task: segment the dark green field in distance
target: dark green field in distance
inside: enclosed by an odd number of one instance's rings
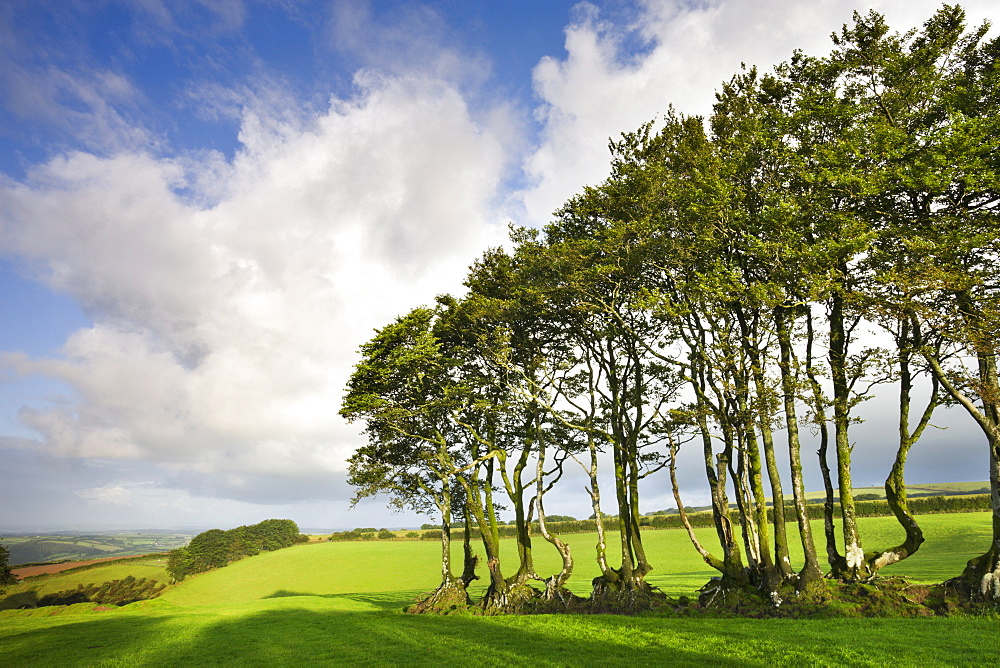
[[[15,566],[24,564],[63,561],[76,561],[166,552],[186,545],[196,532],[116,531],[79,533],[61,532],[45,534],[1,534],[0,542],[10,550],[10,565]]]

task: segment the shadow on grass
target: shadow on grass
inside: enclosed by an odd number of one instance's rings
[[[991,665],[995,657],[994,649],[974,640],[994,632],[995,620],[834,620],[814,621],[595,616],[447,617],[289,608],[256,611],[242,614],[204,612],[149,615],[136,611],[38,620],[39,625],[17,624],[4,629],[0,665],[223,665],[350,664],[564,665],[882,665],[888,661],[926,665]],[[389,595],[358,595],[374,605],[397,603],[400,592]],[[894,639],[920,636],[922,642],[899,645]]]
[[[399,611],[411,604],[427,591],[421,590],[380,592],[317,594],[284,590],[279,590],[263,598],[268,599],[299,597],[309,597],[326,599],[347,600],[364,603],[376,609],[389,612]]]

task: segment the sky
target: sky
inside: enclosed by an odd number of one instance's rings
[[[567,198],[608,175],[607,141],[673,108],[685,114],[709,114],[716,89],[745,63],[766,71],[798,50],[819,56],[831,50],[830,35],[859,11],[876,9],[900,32],[921,25],[940,4],[923,0],[848,1],[732,0],[544,0],[7,0],[0,4],[0,425],[0,531],[138,528],[227,528],[278,516],[315,530],[415,526],[430,519],[388,511],[382,499],[351,506],[345,461],[364,438],[337,414],[360,345],[379,327],[441,293],[459,291],[468,267],[484,250],[505,243],[509,223],[540,227]],[[987,449],[967,418],[949,410],[910,456],[910,483],[987,479]],[[854,429],[856,484],[881,484],[891,462],[894,425],[881,420],[894,399],[883,394],[862,407],[868,420]],[[579,472],[546,503],[549,512],[585,517],[590,511]],[[666,475],[645,483],[644,512],[672,506]],[[681,486],[687,503],[708,503],[696,465]],[[964,3],[972,26],[996,13],[992,0]]]

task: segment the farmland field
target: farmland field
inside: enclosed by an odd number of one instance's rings
[[[82,534],[66,532],[46,534],[0,534],[0,542],[10,550],[10,565],[62,561],[78,561],[101,558],[118,557],[164,552],[183,546],[193,537],[194,533],[148,531],[144,532],[113,531]]]
[[[400,610],[419,593],[435,587],[438,564],[436,541],[396,541],[321,542],[265,553],[189,579],[169,589],[158,599],[98,612],[93,604],[0,612],[0,665],[267,665],[281,663],[453,663],[463,665],[607,665],[886,665],[994,665],[999,657],[996,643],[982,641],[995,635],[996,618],[754,620],[646,615],[638,617],[586,616],[433,617],[405,615]],[[896,574],[907,574],[919,581],[939,581],[958,572],[968,557],[985,549],[989,534],[989,513],[921,516],[928,540],[916,556],[892,567]],[[670,595],[691,594],[711,576],[681,530],[645,531],[644,539],[656,569],[648,579]],[[567,535],[577,557],[572,589],[585,594],[596,571],[592,556],[593,534]],[[891,517],[862,520],[866,540],[873,548],[899,539]],[[558,567],[553,551],[540,540],[536,547],[536,568],[543,576]],[[65,588],[71,574],[45,577],[45,587]],[[99,582],[100,572],[108,566],[78,573]],[[514,557],[514,542],[505,540],[506,558]]]

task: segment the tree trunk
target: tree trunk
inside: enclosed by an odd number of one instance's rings
[[[830,299],[829,321],[830,331],[830,345],[829,360],[832,379],[836,454],[840,504],[843,516],[843,533],[845,552],[844,561],[834,566],[834,572],[837,577],[852,582],[867,580],[872,574],[865,558],[856,518],[851,471],[851,455],[852,447],[849,440],[848,428],[850,421],[850,389],[847,379],[847,333],[845,329],[844,298],[840,291],[835,291]]]
[[[978,391],[981,407],[977,407],[971,398],[953,383],[935,355],[924,347],[922,351],[934,374],[956,402],[962,405],[969,415],[976,421],[986,438],[989,450],[989,466],[992,514],[992,534],[990,546],[986,553],[970,560],[963,572],[957,579],[965,584],[973,597],[1000,603],[1000,381],[993,341],[988,327],[984,327],[971,296],[966,293],[958,293],[955,297],[968,330],[972,335],[978,366]]]
[[[930,398],[915,429],[911,431],[909,426],[912,386],[912,375],[910,363],[914,345],[919,345],[919,332],[913,332],[911,337],[911,323],[907,319],[899,323],[900,330],[897,334],[898,360],[900,375],[899,414],[899,441],[893,465],[885,483],[886,498],[891,510],[905,532],[905,540],[899,545],[867,556],[872,573],[908,557],[916,552],[924,541],[922,531],[908,508],[904,472],[908,453],[929,423],[938,401],[939,382],[933,376]]]
[[[800,591],[822,578],[822,571],[819,566],[818,558],[809,517],[802,473],[801,446],[795,400],[798,383],[793,371],[795,360],[788,320],[788,309],[780,306],[773,309],[780,354],[780,371],[792,486],[796,516],[804,557],[804,564],[798,575],[797,587]]]
[[[475,580],[480,578],[475,572],[478,565],[478,556],[474,554],[471,542],[471,536],[472,520],[467,504],[463,504],[463,515],[465,531],[463,538],[463,544],[464,564],[463,573],[460,579],[463,585],[466,589]]]
[[[834,570],[841,568],[844,559],[837,548],[835,520],[835,500],[828,455],[829,449],[829,431],[826,410],[827,400],[817,379],[812,361],[812,347],[815,340],[815,335],[812,325],[812,316],[810,312],[807,316],[807,359],[806,366],[813,404],[814,421],[820,431],[820,445],[817,453],[824,486],[824,535],[828,562]]]
[[[788,580],[793,574],[789,556],[782,485],[776,460],[771,423],[773,412],[771,408],[771,391],[765,378],[759,345],[759,326],[756,314],[751,322],[743,308],[738,305],[733,309],[741,328],[741,338],[743,350],[749,364],[749,373],[753,381],[753,399],[747,402],[747,408],[751,415],[748,419],[755,422],[759,433],[771,492],[774,533],[774,561],[772,566],[774,578],[778,580]]]
[[[566,600],[565,584],[572,574],[573,568],[573,560],[571,554],[570,546],[560,540],[558,536],[550,533],[547,526],[543,503],[544,487],[543,474],[544,476],[545,445],[543,441],[539,440],[537,461],[535,506],[538,514],[539,529],[544,539],[553,545],[560,555],[562,562],[562,567],[559,573],[551,576],[544,581],[546,586],[544,597],[547,601]]]

